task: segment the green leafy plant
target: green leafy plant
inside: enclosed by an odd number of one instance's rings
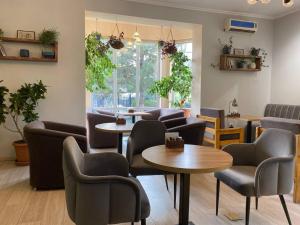
[[[8,130],[12,132],[19,133],[23,141],[25,141],[23,132],[21,128],[20,121],[21,116],[24,123],[29,123],[38,119],[39,117],[38,113],[34,111],[38,105],[39,100],[44,99],[47,92],[47,87],[40,81],[32,84],[26,83],[13,93],[9,93],[9,90],[4,86],[0,86],[0,123]],[[6,127],[4,123],[5,123],[7,116],[10,116],[12,120],[15,127],[11,128]]]
[[[0,27],[0,37],[1,39],[4,35],[4,32]]]
[[[110,57],[112,53],[109,49],[108,43],[104,43],[101,39],[101,33],[94,32],[90,34],[85,38],[86,58],[86,64],[85,68],[86,76],[86,86],[87,90],[93,93],[98,92],[102,90],[106,90],[107,88],[105,82],[107,77],[112,76],[113,71],[117,68],[112,62]]]
[[[39,41],[40,41],[42,45],[47,46],[55,43],[56,42],[57,42],[59,36],[59,32],[58,32],[54,29],[44,29],[39,35]]]
[[[179,51],[169,56],[172,64],[171,75],[165,77],[159,81],[156,81],[152,87],[150,87],[150,93],[155,94],[159,94],[161,97],[168,98],[169,93],[174,92],[179,94],[180,98],[178,101],[173,102],[173,105],[177,107],[182,108],[190,96],[191,93],[192,75],[191,69],[186,65],[189,60],[187,56],[182,52]]]

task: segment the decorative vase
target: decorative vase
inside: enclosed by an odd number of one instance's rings
[[[256,63],[252,62],[249,66],[250,69],[256,69]]]
[[[17,141],[13,143],[14,149],[15,147],[16,157],[16,165],[19,166],[25,166],[29,165],[29,151],[27,143],[26,143],[23,141]]]

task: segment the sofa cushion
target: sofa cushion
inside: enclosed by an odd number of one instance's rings
[[[300,132],[300,120],[289,119],[272,117],[266,117],[262,119],[261,120],[261,124],[262,128],[276,128],[281,129],[288,130],[294,133],[295,134],[299,134]]]
[[[265,109],[264,116],[265,117],[276,117],[290,119],[300,120],[300,106],[296,105],[275,104],[268,104]]]

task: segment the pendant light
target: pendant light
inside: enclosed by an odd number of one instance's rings
[[[133,39],[135,39],[135,40],[139,38],[140,40],[140,34],[138,33],[138,29],[136,24],[136,30],[133,35]]]

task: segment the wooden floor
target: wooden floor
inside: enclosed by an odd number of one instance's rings
[[[0,225],[69,225],[73,224],[68,217],[63,190],[53,191],[32,191],[29,185],[29,178],[28,167],[15,167],[14,162],[2,162],[0,165]],[[229,221],[223,214],[228,211],[234,211],[244,215],[245,199],[225,186],[221,185],[221,208],[219,217],[215,217],[215,180],[212,175],[192,175],[191,193],[190,216],[191,220],[197,225],[228,225],[232,224],[237,225],[242,225],[245,221],[233,222]],[[151,202],[151,215],[147,222],[150,225],[172,225],[177,223],[178,217],[178,211],[174,210],[172,206],[173,198],[173,188],[167,193],[163,176],[150,176],[140,178]],[[251,225],[283,225],[287,224],[283,210],[277,197],[266,198],[260,199],[260,204],[259,211],[255,211],[253,203],[251,209]],[[287,203],[293,223],[295,225],[300,225],[300,205],[292,204],[292,196],[286,196]],[[169,181],[171,187],[172,177]]]

